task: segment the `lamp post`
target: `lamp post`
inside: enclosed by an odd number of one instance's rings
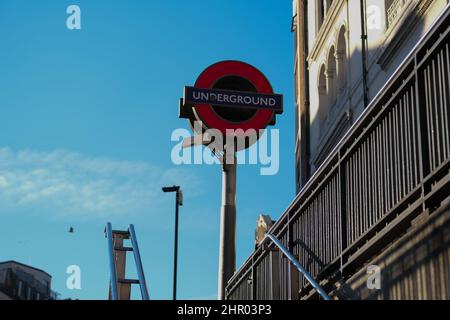
[[[183,199],[182,192],[180,186],[173,186],[171,187],[163,187],[162,189],[164,193],[176,192],[175,220],[174,251],[174,263],[173,286],[173,300],[176,300],[177,282],[177,271],[178,249],[178,232],[179,210],[179,206],[183,206]]]

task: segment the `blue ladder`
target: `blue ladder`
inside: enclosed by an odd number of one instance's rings
[[[134,225],[130,223],[128,231],[112,230],[111,222],[106,225],[105,234],[108,244],[110,271],[111,276],[109,298],[111,300],[130,300],[131,288],[131,284],[139,284],[142,298],[142,300],[149,300],[149,296],[139,250]],[[137,271],[138,279],[125,279],[126,257],[126,252],[133,252]],[[125,247],[122,242],[127,239],[131,239],[131,247]]]

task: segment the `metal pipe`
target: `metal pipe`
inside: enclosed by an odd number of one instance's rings
[[[149,300],[149,296],[148,292],[144,273],[141,259],[139,251],[138,244],[133,224],[130,224],[129,228],[130,238],[132,244],[134,257],[135,259],[137,272],[140,286],[141,295],[143,300]]]
[[[107,223],[106,230],[106,234],[108,245],[109,258],[110,268],[110,273],[111,277],[110,281],[111,289],[111,296],[112,300],[118,300],[117,275],[116,277],[115,261],[114,246],[113,242],[112,229],[111,223]]]
[[[222,202],[221,215],[220,238],[219,263],[218,290],[218,299],[223,301],[226,297],[225,294],[225,289],[229,281],[234,274],[236,266],[236,169],[237,171],[236,156],[234,151],[232,155],[224,155],[225,161],[223,165],[222,184]]]
[[[366,10],[367,5],[365,0],[360,0],[360,4],[361,26],[361,30],[362,52],[362,60],[363,82],[363,92],[364,108],[367,108],[369,104],[369,96],[368,81],[367,58],[367,43],[368,37],[367,33]]]
[[[302,0],[298,2],[298,10],[297,14],[298,20],[297,32],[298,54],[298,89],[300,93],[300,104],[298,107],[300,115],[300,139],[299,143],[300,153],[300,166],[296,166],[296,170],[300,170],[299,175],[300,183],[297,183],[297,195],[306,184],[311,175],[309,163],[310,155],[310,144],[309,140],[310,134],[310,89],[309,72],[307,58],[309,51],[308,26],[308,0]],[[298,136],[298,132],[296,132],[296,139]]]
[[[269,238],[293,264],[305,277],[308,281],[316,290],[324,300],[331,300],[331,299],[318,283],[315,280],[301,265],[297,260],[281,242],[273,235],[268,233],[265,238]]]

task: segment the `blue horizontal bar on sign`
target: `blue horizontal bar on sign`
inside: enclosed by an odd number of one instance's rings
[[[208,104],[212,105],[236,108],[257,109],[269,109],[274,111],[280,115],[283,111],[283,95],[277,94],[263,94],[250,92],[227,90],[207,89],[192,87],[185,87],[184,96],[184,104]]]

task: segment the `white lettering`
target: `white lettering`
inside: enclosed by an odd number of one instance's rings
[[[193,97],[194,99],[199,100],[201,96],[200,93],[201,92],[195,91],[193,93]]]
[[[81,269],[79,266],[75,265],[69,265],[66,270],[66,274],[70,274],[71,275],[67,278],[66,285],[67,289],[72,290],[81,290]]]
[[[71,15],[67,18],[66,25],[69,30],[75,30],[73,29],[80,30],[81,28],[81,10],[79,6],[75,5],[69,5],[71,6],[67,7],[66,13]]]
[[[371,290],[375,290],[373,289],[380,290],[381,288],[381,268],[378,266],[374,265],[370,265],[367,269],[367,273],[369,276],[367,280],[367,288]]]
[[[181,129],[181,128],[174,131],[173,132],[171,136],[171,140],[172,142],[177,141],[179,141],[172,150],[171,155],[172,162],[176,165],[186,164],[190,164],[191,158],[191,148],[185,149],[183,149],[182,144],[184,139],[190,136],[190,132],[186,129]]]
[[[259,141],[259,157],[261,164],[266,165],[271,165],[266,168],[261,168],[260,172],[262,176],[263,175],[276,175],[279,170],[279,130],[277,129],[270,130],[271,134],[271,154],[269,157],[268,139],[267,130],[262,134]]]
[[[381,8],[376,5],[372,5],[367,8],[367,26],[369,30],[373,30],[373,29],[377,30],[381,30],[382,28],[382,19]]]

